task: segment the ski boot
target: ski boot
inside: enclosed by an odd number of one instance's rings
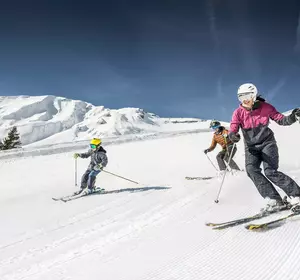
[[[295,213],[299,213],[300,215],[300,205],[298,204],[299,205],[294,205],[291,209],[292,212]]]
[[[262,213],[272,213],[280,211],[286,208],[287,209],[289,209],[286,199],[287,198],[285,198],[281,200],[271,199],[267,197],[265,200],[266,200],[266,206],[259,211]]]
[[[291,207],[291,211],[295,213],[299,213],[298,212],[300,213],[300,197],[292,197],[290,201]]]
[[[287,196],[284,196],[282,200],[283,204],[285,205],[287,209],[291,209],[292,207],[292,203],[291,205],[290,200],[289,202]]]
[[[87,194],[98,193],[103,191],[106,190],[99,187],[93,186],[92,188],[88,188],[88,186],[85,190],[84,188],[84,194],[89,195]]]

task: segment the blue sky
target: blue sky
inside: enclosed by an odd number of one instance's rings
[[[1,4],[0,17],[0,95],[41,95],[50,94],[88,101],[96,105],[103,105],[109,108],[138,107],[165,117],[194,117],[229,120],[233,111],[238,105],[236,94],[238,86],[246,81],[255,83],[264,97],[282,111],[300,106],[300,31],[299,22],[300,2],[295,0],[284,1],[272,0],[205,0],[201,1],[179,0],[157,0],[147,1],[141,0],[81,1],[59,0],[20,1],[13,0]]]

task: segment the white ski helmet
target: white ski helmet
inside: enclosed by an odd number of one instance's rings
[[[253,99],[251,100],[256,100],[257,95],[258,93],[257,89],[255,85],[251,83],[244,83],[246,84],[242,84],[238,89],[238,93],[237,91],[238,98],[241,103],[243,103],[243,101]]]

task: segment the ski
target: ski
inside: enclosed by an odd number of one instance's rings
[[[74,193],[75,194],[59,197],[55,198],[51,198],[55,201],[61,201],[66,202],[74,200],[87,196],[95,194],[104,193],[105,193],[105,189],[101,188],[96,188],[93,192],[89,193],[85,193],[83,190],[82,192],[78,194]]]
[[[217,227],[231,224],[243,222],[244,220],[255,219],[257,217],[261,217],[261,216],[260,212],[259,214],[256,214],[252,216],[242,218],[228,221],[219,223],[215,223],[209,222],[205,224],[206,226],[213,227]]]
[[[250,222],[254,220],[261,219],[261,218],[266,217],[273,214],[280,213],[278,212],[289,210],[290,208],[290,207],[286,205],[279,209],[280,210],[266,212],[268,211],[258,213],[252,216],[242,218],[225,222],[221,223],[206,223],[206,225],[212,227],[213,230],[220,230],[232,227],[246,223]]]
[[[263,223],[259,224],[249,224],[244,227],[247,229],[253,231],[257,230],[266,229],[275,224],[289,219],[289,218],[300,215],[300,212],[293,212],[289,214],[280,218]]]
[[[89,193],[82,192],[82,193],[70,196],[65,197],[61,199],[61,201],[66,202],[67,202],[81,198],[92,195],[101,193],[105,193],[105,189],[104,189],[98,188],[100,189],[95,189],[93,192]]]
[[[185,179],[188,180],[208,180],[213,178],[215,178],[211,176],[203,177],[190,177],[186,176]]]

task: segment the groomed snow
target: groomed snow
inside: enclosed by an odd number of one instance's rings
[[[104,173],[99,175],[97,185],[105,188],[110,194],[92,196],[67,203],[53,201],[51,197],[72,193],[76,188],[74,184],[74,160],[71,156],[76,148],[83,152],[84,143],[64,152],[55,146],[47,146],[45,156],[34,156],[34,149],[23,158],[19,152],[10,152],[10,157],[0,159],[1,189],[0,204],[0,280],[80,280],[84,279],[95,280],[150,280],[246,279],[253,280],[274,279],[300,280],[300,238],[299,231],[300,219],[294,219],[281,226],[265,232],[249,232],[242,226],[220,231],[214,231],[204,225],[207,221],[217,222],[256,213],[264,202],[245,173],[226,177],[219,204],[213,203],[220,185],[220,180],[202,181],[185,181],[184,176],[207,176],[216,174],[203,152],[210,144],[212,133],[199,130],[193,133],[161,135],[121,142],[113,139],[104,146],[107,150],[109,159],[107,170],[139,182],[138,185]],[[272,124],[280,147],[280,169],[300,182],[300,164],[295,139],[299,138],[299,123],[289,127],[282,127]],[[239,142],[236,160],[242,168],[244,160],[243,144]],[[78,163],[78,177],[84,172],[89,160],[80,159]],[[214,163],[217,150],[209,155]]]

